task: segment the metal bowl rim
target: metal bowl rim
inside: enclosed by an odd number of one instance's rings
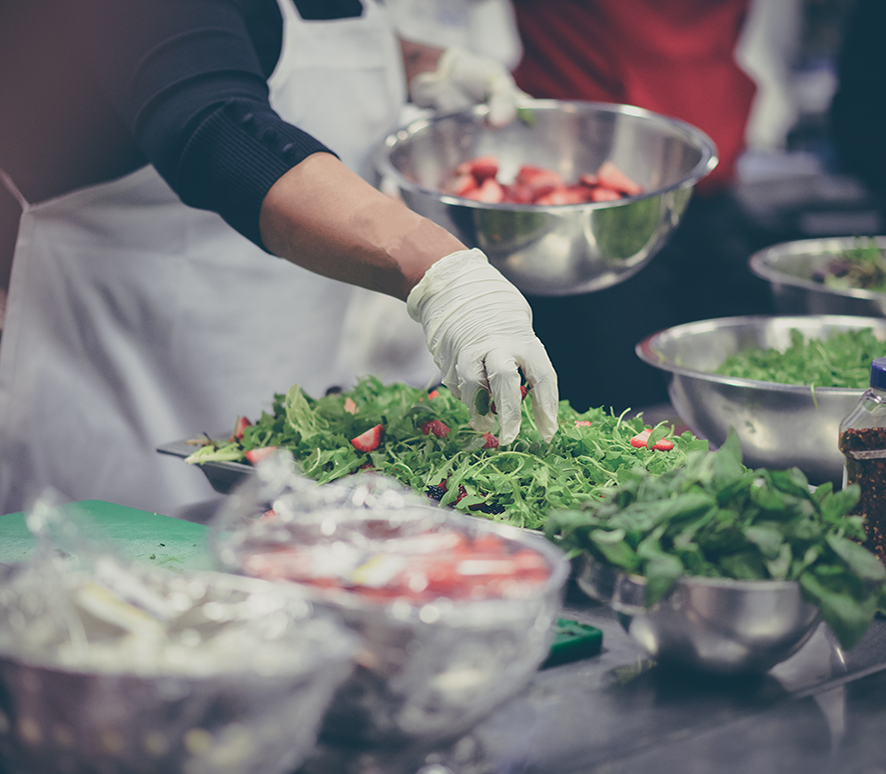
[[[882,303],[886,297],[886,293],[867,290],[862,288],[832,288],[820,283],[777,270],[770,264],[770,259],[790,255],[794,257],[816,257],[827,255],[829,251],[815,248],[827,243],[846,245],[844,249],[850,249],[853,243],[859,238],[844,236],[790,241],[772,245],[753,254],[749,260],[749,267],[755,275],[769,282],[789,285],[830,295],[874,301]],[[886,249],[886,236],[870,236],[881,249]],[[800,252],[797,248],[809,248]]]
[[[829,395],[861,395],[867,388],[851,388],[797,385],[725,376],[677,365],[656,354],[655,345],[661,337],[674,332],[691,331],[695,328],[715,328],[735,327],[749,323],[778,320],[789,324],[792,320],[813,321],[850,328],[878,328],[886,332],[886,322],[883,318],[865,317],[850,315],[751,315],[709,319],[681,324],[654,333],[640,341],[635,347],[635,352],[642,361],[656,368],[678,375],[729,386],[801,394],[809,393]]]
[[[646,120],[663,122],[696,143],[701,153],[701,159],[690,172],[674,184],[615,201],[541,206],[532,204],[506,203],[485,203],[453,196],[421,185],[405,178],[390,161],[390,151],[401,141],[432,125],[458,116],[471,117],[485,117],[489,111],[488,105],[478,105],[468,110],[415,120],[389,134],[377,148],[375,165],[382,175],[393,178],[401,189],[436,197],[443,203],[473,209],[539,213],[553,209],[558,212],[611,209],[633,202],[658,196],[694,185],[714,169],[719,161],[715,145],[708,135],[696,127],[683,121],[645,109],[625,104],[547,99],[521,101],[519,107],[535,110],[563,110],[577,113],[581,109],[632,116]]]
[[[698,586],[745,591],[765,591],[793,588],[801,589],[798,581],[783,579],[736,579],[724,577],[694,576],[684,575],[679,577],[674,587],[681,586],[687,587]],[[616,577],[629,581],[638,586],[645,586],[648,582],[645,576],[627,572],[620,569],[613,565],[600,561],[590,554],[581,554],[582,561],[599,565],[614,573]]]

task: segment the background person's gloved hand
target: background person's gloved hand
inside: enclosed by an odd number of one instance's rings
[[[448,48],[442,53],[435,71],[422,73],[413,78],[409,85],[410,97],[417,106],[431,108],[441,113],[457,112],[483,102],[489,103],[489,122],[495,126],[507,125],[516,115],[518,102],[530,97],[517,87],[512,75],[502,63],[489,57],[484,57],[459,48]]]
[[[521,293],[490,264],[481,250],[475,249],[455,252],[434,263],[408,296],[407,307],[411,317],[422,324],[429,348],[442,374],[442,381],[471,411],[473,427],[481,432],[488,431],[495,421],[491,414],[480,415],[474,402],[478,391],[488,389],[495,404],[500,427],[500,442],[507,445],[517,437],[521,422],[521,381],[517,368],[521,369],[531,390],[533,414],[538,429],[545,440],[550,440],[557,430],[559,399],[556,374],[543,345],[533,332],[531,308]]]

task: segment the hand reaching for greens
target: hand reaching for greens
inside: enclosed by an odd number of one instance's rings
[[[532,330],[532,314],[528,303],[515,287],[490,265],[482,251],[474,249],[454,253],[433,264],[409,295],[407,302],[410,316],[422,324],[429,348],[442,374],[443,383],[472,410],[472,425],[481,432],[491,429],[493,420],[490,414],[478,411],[476,398],[479,390],[489,391],[496,405],[501,429],[500,442],[506,446],[516,438],[520,429],[522,396],[519,367],[532,390],[534,419],[539,432],[545,440],[551,441],[557,429],[558,391],[556,374],[545,349]]]

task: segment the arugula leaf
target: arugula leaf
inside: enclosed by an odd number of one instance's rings
[[[636,471],[658,475],[682,465],[691,451],[707,450],[709,444],[687,432],[673,438],[672,429],[663,423],[652,429],[654,437],[670,437],[675,447],[666,451],[632,447],[629,439],[645,427],[641,417],[628,418],[596,408],[579,414],[564,400],[559,405],[559,431],[551,444],[544,441],[533,424],[531,392],[522,405],[523,420],[519,437],[506,448],[486,448],[487,438],[470,427],[470,411],[443,386],[432,393],[403,384],[385,385],[373,377],[364,377],[352,390],[312,400],[296,384],[284,395],[274,395],[273,411],[263,412],[260,420],[245,430],[242,441],[211,441],[188,460],[198,463],[216,460],[243,461],[246,450],[271,445],[290,450],[305,474],[321,482],[332,481],[367,465],[421,493],[440,485],[444,490],[440,502],[467,513],[534,529],[542,528],[552,507],[564,508],[599,499],[602,493]],[[375,424],[385,425],[384,443],[370,454],[360,454],[349,441]],[[443,438],[424,434],[421,427],[431,419],[443,421],[450,430]]]

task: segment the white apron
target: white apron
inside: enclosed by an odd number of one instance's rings
[[[296,381],[315,397],[334,385],[347,386],[364,373],[423,382],[434,377],[433,362],[424,347],[419,326],[407,317],[405,304],[313,274],[267,254],[232,230],[218,215],[184,206],[150,165],[123,178],[35,204],[24,201],[8,178],[4,178],[23,206],[0,350],[0,514],[22,509],[48,484],[72,499],[100,499],[164,513],[213,496],[201,471],[154,450],[169,441],[228,431],[238,415],[255,416]],[[370,149],[393,127],[404,98],[404,80],[398,47],[380,8],[368,0],[361,18],[321,22],[301,20],[291,0],[279,0],[285,23],[281,58],[269,81],[272,105],[284,119],[321,139],[354,169],[366,175]],[[412,359],[385,373],[384,358],[392,353],[369,347],[373,315],[399,334],[385,339],[399,359]]]

